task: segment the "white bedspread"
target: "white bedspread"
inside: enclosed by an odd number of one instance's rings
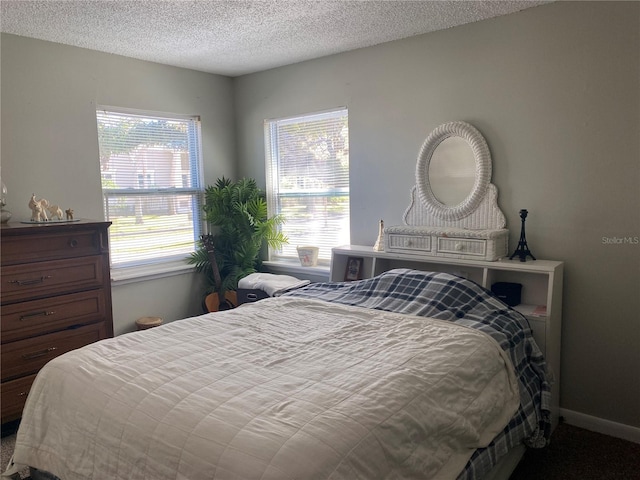
[[[519,401],[517,382],[510,362],[494,340],[481,332],[444,321],[332,304],[320,301],[280,297],[241,306],[237,309],[169,323],[163,326],[99,342],[52,360],[40,373],[30,393],[16,443],[15,462],[51,472],[63,480],[264,479],[455,479],[475,449],[488,444],[516,411]]]

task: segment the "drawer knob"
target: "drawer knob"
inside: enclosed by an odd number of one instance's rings
[[[68,243],[71,248],[74,248],[78,246],[78,240],[76,239],[70,239]]]
[[[41,357],[46,355],[53,351],[57,350],[57,347],[48,347],[48,348],[38,351],[30,353],[24,354],[22,356],[23,359],[28,360]]]
[[[464,247],[462,243],[456,243],[455,246],[455,250],[458,251],[463,251]]]

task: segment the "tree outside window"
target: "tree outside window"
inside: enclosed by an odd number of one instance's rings
[[[349,145],[347,108],[275,120],[266,120],[265,125],[267,190],[270,215],[281,214],[286,220],[281,229],[290,241],[280,250],[270,250],[269,260],[297,260],[296,246],[319,246],[319,263],[329,264],[332,247],[350,243],[349,226]]]
[[[106,220],[113,223],[109,230],[112,267],[122,267],[182,259],[194,250],[201,231],[201,202],[203,190],[201,177],[200,122],[198,117],[160,116],[151,113],[100,109],[97,113],[98,136],[102,187]]]

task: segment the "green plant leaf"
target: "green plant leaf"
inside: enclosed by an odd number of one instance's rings
[[[260,189],[254,179],[244,178],[234,182],[222,176],[212,185],[205,187],[205,202],[203,209],[207,223],[214,234],[214,243],[216,258],[223,284],[223,289],[237,289],[237,283],[240,278],[256,271],[261,262],[259,256],[264,243],[273,248],[279,248],[289,240],[280,230],[279,226],[284,223],[284,217],[277,215],[269,218],[265,192]],[[196,266],[196,270],[207,274],[207,284],[215,290],[212,270],[206,250],[201,247],[188,258],[188,262]]]

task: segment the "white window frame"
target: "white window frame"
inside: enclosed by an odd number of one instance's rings
[[[179,185],[168,187],[157,187],[145,184],[149,181],[154,182],[156,173],[153,169],[142,173],[133,169],[129,172],[131,185],[121,188],[102,188],[105,220],[113,222],[109,230],[111,255],[111,276],[114,283],[125,283],[191,272],[194,266],[187,264],[186,260],[190,252],[195,250],[204,226],[202,204],[204,197],[204,184],[202,159],[200,118],[196,115],[185,115],[107,106],[97,106],[96,111],[97,124],[101,123],[98,115],[107,113],[118,115],[175,121],[188,121],[191,130],[188,145],[190,186],[184,186],[184,181]],[[156,255],[147,251],[138,257],[126,259],[113,253],[123,244],[119,244],[116,218],[110,213],[109,198],[142,198],[151,200],[163,198],[168,202],[175,198],[176,204],[184,205],[184,198],[190,198],[191,207],[186,225],[193,229],[189,240],[183,241],[183,246],[175,248],[175,253]],[[102,180],[116,181],[119,171],[118,167],[103,170],[100,166]],[[140,175],[142,175],[144,185],[139,184]]]
[[[265,157],[268,212],[270,216],[281,214],[285,215],[285,223],[280,226],[281,231],[289,237],[289,243],[280,250],[269,249],[268,263],[290,263],[300,265],[296,251],[296,247],[309,245],[321,247],[317,265],[325,268],[330,265],[331,255],[331,248],[350,243],[349,220],[350,211],[348,156],[348,110],[345,106],[334,109],[282,118],[265,120],[264,124],[265,140]],[[281,146],[278,139],[278,128],[285,125],[310,123],[314,121],[341,118],[346,117],[347,134],[345,139],[347,148],[346,160],[347,164],[346,179],[346,185],[323,191],[319,189],[315,178],[302,178],[302,182],[296,182],[301,188],[298,192],[287,191],[283,192],[280,171],[280,152]],[[314,239],[315,233],[302,245],[287,230],[287,216],[282,207],[282,200],[286,198],[305,197],[310,197],[330,199],[342,198],[346,205],[346,214],[341,215],[342,228],[332,230],[335,234],[332,240],[335,244],[330,244],[325,240]],[[341,179],[344,184],[344,174]],[[313,184],[311,189],[308,184]]]

